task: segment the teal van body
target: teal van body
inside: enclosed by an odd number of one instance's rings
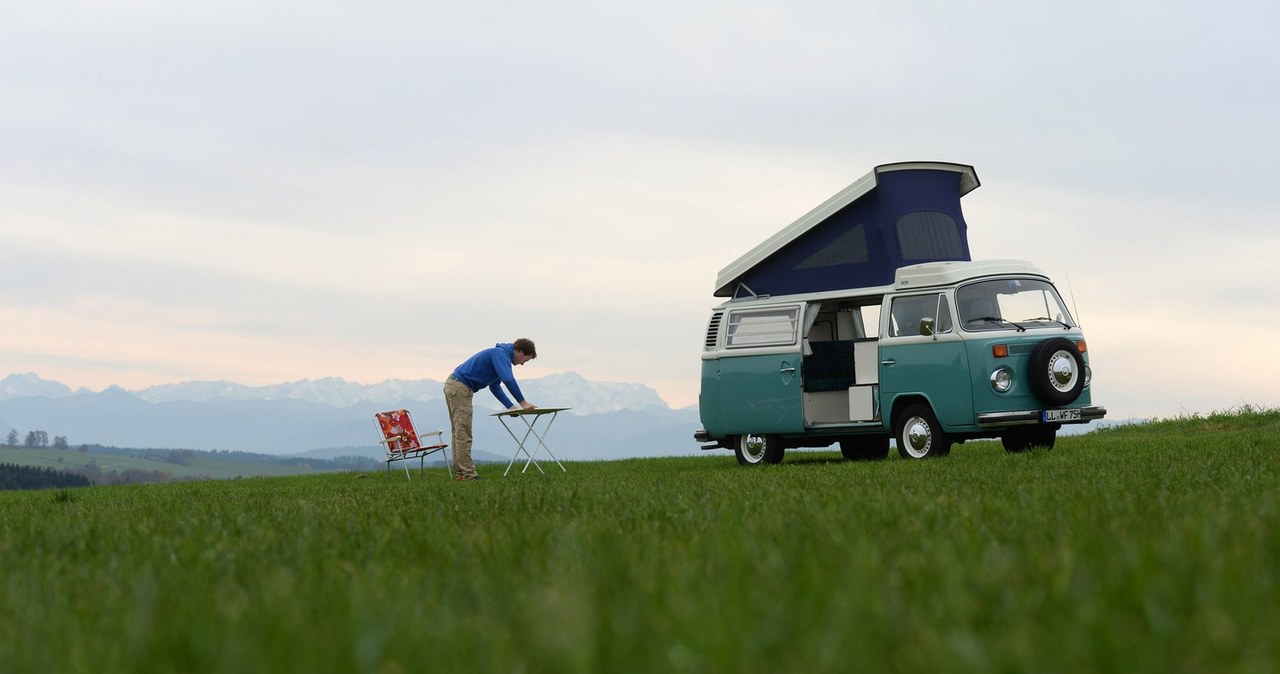
[[[1052,445],[1062,424],[1083,423],[1105,416],[1105,409],[1092,404],[1090,359],[1084,335],[1049,277],[1031,263],[1016,260],[970,261],[957,200],[978,184],[970,166],[918,162],[883,166],[722,271],[715,294],[730,298],[712,310],[703,345],[699,407],[703,427],[694,434],[706,449],[731,448],[742,464],[777,463],[787,448],[838,445],[847,459],[884,459],[893,442],[903,457],[915,459],[947,455],[954,443],[976,438],[999,438],[1009,451]],[[954,206],[934,195],[923,214],[909,207],[910,190],[901,189],[907,176],[928,176],[932,189],[954,183]],[[896,208],[866,208],[866,196],[874,194],[879,174],[899,172]],[[882,269],[873,269],[877,241],[900,254],[888,283]],[[862,275],[876,284],[841,288],[811,272],[832,269],[837,281]],[[804,286],[784,272],[789,266],[807,275]],[[945,258],[901,265],[924,253]],[[891,222],[875,222],[873,216],[889,212]],[[860,217],[848,217],[850,207],[861,204]],[[799,255],[792,249],[799,242],[807,246]]]

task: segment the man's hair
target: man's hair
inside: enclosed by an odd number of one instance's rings
[[[531,358],[537,358],[536,347],[533,341],[526,338],[520,338],[515,340],[514,345],[515,350],[519,351],[527,355]]]

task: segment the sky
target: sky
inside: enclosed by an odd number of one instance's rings
[[[516,371],[524,379],[573,370],[592,380],[646,383],[675,408],[697,403],[702,342],[718,271],[879,164],[922,159],[972,164],[983,185],[962,200],[973,257],[1031,259],[1053,276],[1086,331],[1093,371],[1093,398],[1113,419],[1165,417],[1280,404],[1280,358],[1275,356],[1280,235],[1280,50],[1274,37],[1280,6],[1273,2],[815,2],[506,2],[227,0],[218,3],[49,1],[6,6],[0,41],[0,375],[27,372],[89,390],[214,379],[260,385],[333,376],[367,384],[389,379],[441,379],[478,349],[526,336],[537,341],[539,358]]]

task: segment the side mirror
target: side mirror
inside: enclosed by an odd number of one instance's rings
[[[934,334],[934,319],[931,317],[922,317],[919,322],[919,334],[923,336],[929,336]]]

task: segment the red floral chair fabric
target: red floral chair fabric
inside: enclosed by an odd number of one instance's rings
[[[388,477],[392,462],[409,460],[415,458],[419,459],[421,473],[424,469],[425,456],[441,451],[449,446],[442,441],[443,431],[439,430],[425,433],[417,433],[408,410],[403,409],[376,413],[375,420],[382,437],[381,443],[385,446]],[[451,474],[452,468],[450,462],[447,458],[445,462]],[[408,466],[405,464],[406,477],[411,479]],[[434,442],[423,443],[423,438],[433,438]]]

